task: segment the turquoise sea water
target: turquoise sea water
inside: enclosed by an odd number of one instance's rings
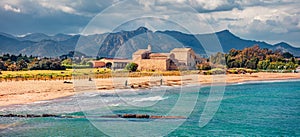
[[[230,85],[226,86],[223,98],[207,98],[210,94],[210,87],[201,87],[173,88],[159,91],[164,88],[159,88],[155,91],[153,90],[121,92],[123,94],[101,93],[87,93],[76,96],[58,99],[53,101],[37,102],[32,104],[6,107],[0,108],[0,113],[5,114],[9,113],[20,114],[41,114],[46,113],[82,116],[86,115],[88,118],[0,118],[0,124],[12,125],[8,128],[4,129],[0,129],[0,136],[105,136],[109,135],[116,136],[161,136],[249,136],[300,136],[300,81],[284,81],[282,82],[259,82]],[[187,116],[187,119],[166,119],[162,120],[142,119],[103,118],[98,116],[113,114],[125,114],[127,113],[157,115],[166,115]],[[220,102],[216,112],[203,115],[206,103]],[[199,127],[199,119],[209,115],[213,116],[204,127]],[[193,92],[196,88],[200,92]],[[191,110],[191,113],[186,113]]]

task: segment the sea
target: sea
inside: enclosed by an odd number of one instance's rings
[[[100,136],[204,136],[300,136],[300,80],[288,80],[286,81],[257,81],[233,84],[229,85],[216,85],[212,86],[206,85],[198,85],[171,87],[155,87],[151,89],[135,90],[121,90],[97,92],[92,91],[78,94],[73,96],[46,101],[41,101],[28,104],[0,107],[0,114],[51,114],[60,115],[63,117],[42,117],[34,118],[0,117],[0,125],[8,127],[0,129],[0,136],[16,137],[19,136],[38,137],[49,136],[54,137],[83,136],[87,137]],[[128,118],[114,117],[123,114],[142,114],[152,116],[165,116],[165,117],[153,119]]]

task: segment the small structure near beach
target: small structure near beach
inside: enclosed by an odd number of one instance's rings
[[[99,60],[93,61],[91,61],[91,62],[93,66],[93,68],[110,68],[115,70],[116,69],[124,69],[127,64],[131,62],[131,60],[119,58],[104,58]]]

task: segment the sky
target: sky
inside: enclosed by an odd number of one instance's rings
[[[158,30],[177,30],[189,33],[201,34],[204,33],[211,33],[227,29],[241,38],[269,42],[267,43],[274,44],[282,41],[291,44],[296,47],[300,47],[300,1],[296,0],[0,0],[0,32],[3,32],[20,36],[32,33],[44,33],[50,35],[61,33],[72,34],[87,34],[102,33],[114,31],[135,29],[140,26],[145,26],[153,31]]]

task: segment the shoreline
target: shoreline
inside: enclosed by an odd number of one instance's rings
[[[258,72],[260,73],[244,74],[238,74],[216,75],[193,75],[177,76],[155,77],[146,77],[130,78],[126,78],[128,85],[126,88],[124,85],[124,78],[116,79],[94,79],[91,81],[86,80],[78,81],[73,81],[72,80],[73,84],[66,83],[62,80],[56,81],[23,81],[1,82],[0,91],[0,107],[5,107],[9,106],[29,104],[37,102],[50,101],[55,99],[67,97],[86,92],[109,92],[113,91],[117,89],[121,91],[139,90],[148,89],[155,87],[156,88],[160,86],[161,82],[160,80],[163,79],[163,86],[172,88],[174,87],[199,85],[202,86],[210,86],[216,84],[234,85],[238,84],[257,83],[263,81],[276,82],[295,80],[295,81],[300,80],[300,73],[272,73]],[[213,79],[220,77],[222,79]],[[74,87],[74,83],[76,86]]]

